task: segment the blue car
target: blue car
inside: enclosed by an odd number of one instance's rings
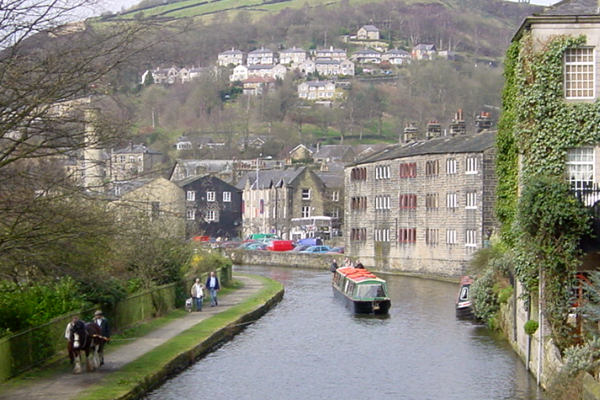
[[[317,245],[315,246],[311,246],[304,250],[299,253],[310,253],[314,254],[325,253],[329,252],[332,249],[328,246]]]

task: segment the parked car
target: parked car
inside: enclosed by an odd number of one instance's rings
[[[301,253],[313,253],[311,254],[326,253],[328,252],[332,249],[328,246],[311,246],[305,250],[301,251]]]
[[[294,252],[300,252],[305,250],[312,246],[310,245],[302,245],[298,244],[291,250],[289,251]]]
[[[254,243],[250,244],[246,247],[244,248],[247,250],[267,250],[267,244],[259,242]]]
[[[254,244],[259,243],[259,242],[251,240],[252,241],[246,241],[241,244],[236,248],[240,249],[245,249],[249,246]]]
[[[294,248],[293,242],[290,240],[273,240],[269,245],[268,243],[267,249],[271,251],[288,251]]]
[[[340,247],[334,247],[327,253],[338,254],[343,254],[344,252],[344,247],[342,246]]]
[[[220,247],[223,248],[227,249],[238,248],[242,243],[242,242],[234,240],[232,241],[225,241],[220,243]]]

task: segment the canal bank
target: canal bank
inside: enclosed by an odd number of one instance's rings
[[[136,399],[220,346],[275,306],[283,297],[283,285],[273,280],[252,275],[239,275],[234,278],[243,283],[243,287],[219,299],[219,307],[207,307],[200,313],[189,313],[150,333],[119,347],[114,351],[107,347],[106,364],[97,372],[75,375],[65,370],[47,373],[32,379],[24,379],[17,383],[5,386],[0,393],[0,399]]]

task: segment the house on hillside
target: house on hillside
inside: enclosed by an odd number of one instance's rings
[[[110,159],[110,179],[114,181],[132,179],[132,178],[153,173],[157,167],[162,161],[162,153],[151,149],[143,144],[131,144],[122,148],[111,150]]]
[[[232,49],[219,53],[217,60],[217,65],[226,67],[230,65],[235,66],[244,64],[244,52],[233,48]]]
[[[294,162],[304,161],[312,159],[312,157],[314,150],[308,147],[303,144],[299,144],[288,152],[286,163],[290,164]]]
[[[298,85],[298,97],[305,100],[330,100],[336,98],[336,90],[335,83],[331,81],[307,81],[309,82],[304,82]]]
[[[316,70],[316,65],[315,61],[309,58],[304,61],[304,62],[300,63],[298,67],[299,71],[306,75],[314,73]]]
[[[410,63],[411,59],[411,54],[405,50],[399,49],[392,49],[381,55],[382,61],[386,61],[393,65],[402,65]]]
[[[363,49],[353,53],[351,59],[356,62],[360,64],[365,64],[369,63],[373,64],[377,64],[381,63],[382,58],[381,53],[375,50],[371,49]]]
[[[291,238],[292,218],[305,218],[324,215],[324,198],[326,190],[324,183],[314,172],[305,167],[298,167],[281,170],[271,170],[247,173],[237,184],[237,188],[243,190],[243,213],[243,237],[256,233],[274,233],[285,239]]]
[[[274,87],[276,82],[274,78],[268,77],[255,76],[251,76],[242,82],[243,94],[248,95],[256,96],[261,95],[269,89]]]
[[[280,51],[279,56],[279,63],[286,65],[298,65],[302,63],[307,59],[307,55],[305,50],[301,48],[292,47],[285,50]]]
[[[237,65],[233,70],[230,79],[231,82],[242,81],[246,80],[249,76],[248,67],[244,65]]]
[[[434,44],[418,44],[413,47],[411,55],[413,59],[418,60],[429,60],[434,58],[437,52]]]
[[[174,181],[181,181],[188,178],[201,176],[209,174],[216,176],[225,181],[230,183],[233,179],[234,171],[234,160],[208,160],[186,159],[178,159],[171,170],[169,180]]]
[[[192,177],[176,182],[185,194],[185,215],[186,237],[190,238],[198,235],[216,237],[238,237],[241,231],[242,223],[241,213],[242,209],[242,192],[235,187],[212,175],[205,175]]]
[[[333,162],[349,162],[353,161],[356,156],[356,154],[352,146],[348,145],[321,145],[323,146],[318,146],[316,151],[313,155],[313,159],[315,163],[325,164]]]
[[[248,53],[247,60],[247,64],[250,68],[250,66],[259,64],[266,65],[270,65],[275,63],[276,61],[275,57],[274,52],[269,49],[261,48],[252,51]]]
[[[354,63],[351,61],[346,59],[341,61],[336,60],[320,59],[315,60],[315,71],[324,76],[354,76]]]
[[[358,29],[357,34],[356,36],[358,40],[379,40],[380,36],[380,33],[378,28],[373,25],[365,25]]]
[[[314,52],[314,56],[315,60],[319,59],[323,59],[337,61],[344,61],[347,57],[346,50],[341,49],[337,48],[333,48],[331,45],[329,49],[319,49]]]
[[[254,77],[269,78],[274,80],[279,79],[284,79],[287,72],[287,68],[283,65],[279,64],[275,65],[256,64],[248,66],[248,78]]]

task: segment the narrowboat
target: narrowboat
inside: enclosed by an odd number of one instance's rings
[[[468,276],[464,276],[461,278],[458,295],[456,301],[456,317],[473,317],[473,309],[470,294],[470,287],[474,280]]]
[[[336,270],[333,276],[332,284],[335,296],[341,298],[354,313],[361,314],[387,314],[391,304],[390,298],[388,297],[386,281],[377,277],[368,270],[349,267],[343,267]]]

